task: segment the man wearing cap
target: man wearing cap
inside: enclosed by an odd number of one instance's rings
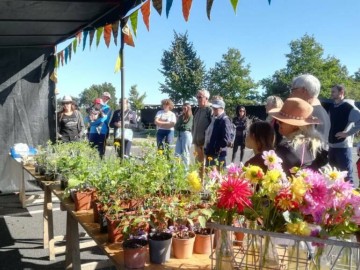
[[[331,97],[334,101],[334,103],[330,108],[329,114],[330,116],[331,126],[329,134],[329,162],[331,166],[334,166],[340,170],[348,172],[346,179],[352,183],[353,183],[353,174],[352,151],[354,134],[360,130],[360,112],[358,108],[344,100],[345,98],[345,87],[342,85],[335,85],[331,90]]]
[[[232,125],[231,121],[224,111],[225,107],[225,103],[222,99],[218,98],[212,101],[213,116],[213,120],[206,131],[205,140],[205,144],[206,166],[218,165],[218,167],[226,166],[226,162],[227,148],[231,143],[231,139]]]
[[[99,97],[94,100],[94,105],[89,115],[90,130],[89,131],[89,140],[93,145],[95,147],[98,149],[100,157],[103,157],[105,153],[106,141],[106,137],[108,133],[109,128],[106,122],[108,119],[108,115],[105,114],[102,109],[102,101]]]
[[[320,124],[316,125],[316,129],[322,136],[324,141],[327,143],[331,124],[330,119],[328,114],[321,104],[318,98],[320,91],[321,85],[319,80],[314,76],[310,74],[305,74],[294,78],[292,82],[291,91],[290,97],[295,97],[300,98],[308,102],[313,107],[313,111],[312,115],[319,119]]]

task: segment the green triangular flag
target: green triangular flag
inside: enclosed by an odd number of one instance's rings
[[[135,11],[135,12],[130,15],[130,20],[133,31],[135,36],[136,36],[137,32],[138,16],[138,10]]]
[[[97,48],[100,42],[101,38],[101,37],[103,33],[104,29],[104,27],[100,27],[96,29],[96,44]]]
[[[236,15],[237,3],[238,5],[238,0],[230,0],[231,3],[235,13]]]
[[[54,55],[55,60],[54,67],[57,68],[58,68],[59,65],[58,60],[58,56],[56,55]]]
[[[76,37],[73,41],[73,50],[75,54],[76,52],[78,41]]]

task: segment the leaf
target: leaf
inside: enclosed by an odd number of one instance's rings
[[[112,26],[112,32],[114,40],[115,45],[117,45],[118,32],[119,28],[119,21],[117,21],[113,23]]]
[[[182,10],[185,21],[188,21],[189,16],[191,7],[192,5],[192,0],[182,0]]]
[[[103,34],[104,28],[105,27],[100,27],[96,29],[96,44],[97,48],[100,42],[101,35]]]
[[[153,4],[153,6],[159,14],[160,16],[162,12],[162,0],[152,0]]]
[[[135,37],[137,33],[138,17],[138,10],[135,11],[135,12],[130,15],[130,18],[131,26],[133,30]]]
[[[111,37],[112,26],[111,24],[107,24],[106,26],[105,24],[104,31],[104,40],[107,47],[109,48]]]
[[[199,215],[198,220],[200,224],[200,227],[203,228],[207,227],[206,226],[206,218],[204,216],[200,216]]]
[[[230,0],[231,3],[235,13],[236,15],[237,3],[238,5],[238,0]]]
[[[207,0],[206,9],[208,19],[210,20],[210,15],[213,3],[214,0]]]
[[[172,6],[173,2],[173,0],[167,0],[166,3],[166,16],[168,19],[169,12]]]
[[[149,31],[149,27],[150,11],[150,0],[147,0],[141,7],[141,12],[143,16],[143,20],[146,26],[148,31]]]

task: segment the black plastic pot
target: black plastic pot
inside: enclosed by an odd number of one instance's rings
[[[170,259],[170,255],[172,239],[172,234],[170,233],[158,233],[151,235],[149,238],[149,244],[150,262],[156,264],[160,264],[164,263],[168,260]]]

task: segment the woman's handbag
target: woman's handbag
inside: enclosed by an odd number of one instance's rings
[[[124,139],[130,141],[132,141],[133,137],[133,133],[132,129],[125,128],[124,131]],[[120,141],[121,137],[121,128],[118,128],[115,133],[115,139],[119,139]]]

